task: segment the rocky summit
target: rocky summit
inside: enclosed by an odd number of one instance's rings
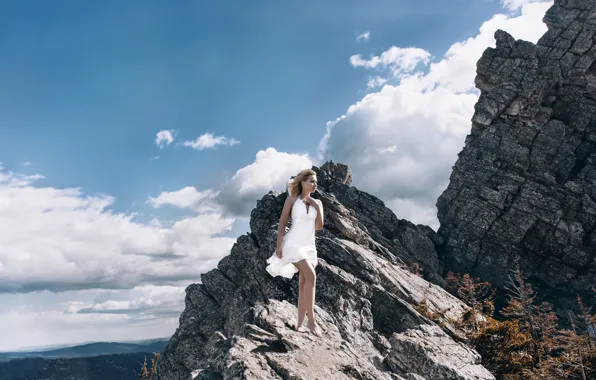
[[[462,273],[472,273],[502,289],[506,284],[511,269],[519,267],[540,298],[554,303],[557,310],[573,309],[579,294],[590,304],[594,299],[586,295],[596,283],[596,115],[596,0],[556,0],[543,19],[549,31],[535,44],[515,39],[504,31],[495,33],[496,47],[487,49],[477,64],[476,86],[482,91],[472,121],[472,129],[454,167],[448,187],[436,202],[441,226],[438,233],[445,240],[439,251],[444,273],[449,270]]]
[[[251,233],[238,238],[229,255],[220,261],[217,268],[203,275],[201,284],[190,285],[186,291],[186,308],[180,318],[179,327],[159,360],[159,380],[190,379],[378,379],[491,379],[495,378],[480,364],[480,355],[460,341],[462,334],[450,323],[467,311],[468,307],[434,282],[441,282],[437,274],[440,270],[434,246],[441,240],[430,228],[400,220],[378,199],[351,186],[351,172],[346,166],[330,162],[316,169],[320,186],[314,196],[322,201],[325,209],[325,228],[317,232],[316,243],[320,260],[317,270],[316,311],[324,334],[320,339],[307,332],[295,332],[294,327],[297,312],[298,276],[290,280],[271,276],[265,271],[266,260],[274,252],[278,223],[287,194],[269,193],[260,200],[251,215]],[[409,270],[415,264],[428,269],[427,280]],[[441,315],[431,320],[424,315]]]

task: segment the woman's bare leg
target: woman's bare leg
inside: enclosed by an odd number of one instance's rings
[[[304,301],[304,286],[305,282],[304,277],[299,271],[299,285],[298,308],[298,317],[296,327],[296,331],[304,331],[302,327],[306,314],[306,309]]]
[[[309,316],[308,327],[314,335],[321,336],[320,329],[316,323],[314,311],[314,301],[316,278],[316,274],[314,269],[310,263],[306,260],[303,260],[295,264],[304,280],[304,289],[302,298],[302,302],[305,306],[306,312]]]

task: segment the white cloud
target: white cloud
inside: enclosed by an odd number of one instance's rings
[[[217,191],[212,189],[200,191],[194,187],[188,186],[176,191],[164,191],[156,197],[149,197],[147,202],[156,208],[168,205],[184,209],[189,209],[201,212],[220,212],[240,218],[246,218],[256,205],[256,201],[260,199],[270,190],[279,191],[284,191],[291,176],[297,174],[300,170],[312,167],[314,161],[306,154],[296,154],[280,152],[271,147],[257,152],[254,162],[240,169],[229,179],[225,181]]]
[[[156,135],[155,143],[158,146],[162,149],[167,146],[171,144],[174,140],[171,130],[160,130]]]
[[[312,167],[313,163],[310,157],[306,154],[294,154],[279,152],[273,148],[259,151],[256,155],[255,162],[238,170],[222,188],[217,197],[218,202],[229,212],[235,215],[247,215],[256,205],[256,201],[270,190],[284,191],[285,187],[291,176],[297,174],[300,170]]]
[[[213,267],[215,261],[228,253],[235,239],[219,236],[215,236],[230,230],[234,219],[224,217],[214,212],[194,216],[177,221],[169,228],[162,228],[153,224],[144,224],[133,221],[134,215],[114,212],[110,208],[114,201],[113,197],[105,195],[89,195],[76,188],[35,187],[35,182],[41,176],[24,176],[15,174],[0,167],[0,265],[0,293],[10,291],[25,292],[43,289],[62,291],[72,289],[97,288],[128,288],[145,283],[161,283],[185,279],[189,281],[197,280],[202,270]]]
[[[183,209],[192,209],[198,212],[218,211],[218,208],[213,201],[217,194],[216,192],[211,189],[199,191],[194,187],[188,186],[179,190],[170,192],[165,191],[161,193],[156,197],[149,197],[147,203],[150,203],[155,209],[165,205],[169,205]]]
[[[368,80],[367,87],[369,89],[375,89],[384,85],[388,80],[385,78],[378,76],[375,77]]]
[[[170,335],[177,326],[177,318],[184,305],[184,286],[199,280],[199,275],[215,267],[218,261],[228,253],[235,239],[220,235],[229,232],[235,219],[222,216],[223,210],[246,217],[259,199],[270,190],[283,190],[291,175],[313,164],[307,154],[288,154],[270,148],[257,153],[253,163],[238,170],[219,190],[199,190],[190,186],[148,198],[147,203],[156,208],[168,206],[194,210],[198,215],[175,221],[168,229],[156,218],[145,224],[133,221],[134,216],[109,210],[115,199],[109,196],[84,194],[80,189],[36,186],[36,181],[43,177],[19,175],[0,167],[0,259],[0,337],[0,349],[14,349],[18,346],[68,343],[85,341],[134,339]]]
[[[64,311],[67,314],[90,314],[94,313],[101,314],[126,314],[130,317],[147,319],[156,317],[158,318],[164,315],[177,316],[183,308],[184,304],[184,286],[160,286],[147,285],[140,286],[125,292],[103,292],[103,299],[96,298],[91,302],[69,301]]]
[[[213,148],[219,145],[226,145],[231,146],[239,144],[240,142],[234,138],[230,138],[223,136],[215,136],[211,133],[208,132],[198,137],[193,141],[185,141],[183,145],[186,147],[191,147],[198,150],[201,150],[209,148]]]
[[[552,0],[502,0],[502,3],[505,8],[511,11],[519,11],[524,5],[532,3],[552,3]]]
[[[368,41],[370,38],[370,31],[366,31],[356,37],[356,41],[360,42],[363,41]]]
[[[477,36],[453,44],[439,62],[429,62],[430,54],[422,49],[393,47],[379,56],[364,61],[359,55],[350,58],[353,66],[369,68],[389,68],[393,76],[398,75],[400,80],[397,86],[386,85],[378,92],[366,95],[361,101],[349,107],[346,113],[327,125],[327,132],[320,142],[321,159],[330,159],[349,164],[354,171],[354,185],[373,194],[380,196],[399,217],[430,225],[434,228],[438,227],[435,204],[437,198],[447,185],[452,167],[470,129],[470,122],[479,93],[474,86],[476,63],[486,48],[494,45],[494,32],[498,29],[506,30],[515,37],[535,42],[547,30],[541,19],[552,2],[527,2],[507,2],[509,9],[520,9],[518,13],[511,15],[496,15],[482,25]],[[414,71],[420,62],[430,64],[427,73]]]
[[[350,57],[350,63],[355,67],[363,67],[367,69],[372,69],[376,68],[381,69],[390,69],[394,77],[413,71],[420,63],[427,65],[430,60],[430,53],[421,48],[402,48],[394,46],[378,56],[374,56],[367,60],[363,59],[361,55],[354,55]]]
[[[236,219],[223,216],[224,211],[246,217],[259,199],[270,190],[283,190],[291,175],[313,164],[307,154],[288,154],[270,148],[257,153],[253,163],[240,169],[217,191],[210,189],[200,191],[191,186],[149,197],[147,203],[156,208],[171,206],[195,211],[197,215],[169,223],[167,229],[157,217],[146,223],[135,222],[134,215],[112,211],[114,198],[107,195],[87,194],[76,188],[62,189],[39,185],[40,175],[29,176],[11,172],[0,165],[0,250],[0,337],[0,349],[13,349],[18,346],[67,343],[105,339],[118,340],[170,335],[174,330],[184,302],[183,288],[189,283],[198,281],[200,274],[214,268],[219,260],[228,253],[236,238],[226,237]]]
[[[23,166],[30,166],[31,164],[31,162],[27,161],[23,163]]]
[[[54,293],[46,291],[29,293],[0,294],[0,303],[2,307],[0,314],[0,351],[7,351],[26,347],[80,343],[95,341],[117,341],[164,337],[170,336],[175,330],[178,324],[178,318],[184,307],[185,283],[174,286],[157,286],[151,285],[141,286],[128,290],[108,290],[104,289],[72,291]]]
[[[0,186],[4,186],[10,188],[22,186],[44,178],[40,175],[25,175],[21,174],[8,170],[3,166],[2,162],[0,162]],[[2,205],[1,201],[2,199],[0,197],[0,206]]]
[[[177,319],[184,303],[184,287],[199,280],[201,274],[215,267],[218,261],[228,253],[235,239],[224,235],[232,229],[234,219],[222,216],[215,208],[208,210],[194,203],[214,196],[210,191],[195,192],[187,190],[176,193],[163,193],[150,200],[155,207],[171,204],[177,207],[189,207],[197,212],[196,216],[181,218],[165,229],[157,218],[145,223],[134,222],[134,215],[112,211],[114,198],[106,195],[85,194],[78,188],[57,188],[39,185],[40,175],[27,176],[12,172],[0,165],[0,294],[0,349],[13,349],[18,346],[52,344],[108,339],[117,340],[170,335],[177,326]]]

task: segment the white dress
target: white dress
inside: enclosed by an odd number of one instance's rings
[[[304,201],[299,198],[293,203],[291,214],[292,224],[289,231],[284,235],[282,243],[282,259],[278,258],[275,252],[267,261],[268,265],[266,268],[267,272],[273,276],[282,276],[290,279],[299,270],[292,264],[302,260],[307,259],[314,268],[318,264],[317,253],[315,243],[315,222],[317,215],[317,209],[312,205],[308,207]]]

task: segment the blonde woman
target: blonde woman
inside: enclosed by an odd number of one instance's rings
[[[315,269],[318,263],[315,242],[315,230],[323,229],[323,207],[321,201],[311,198],[311,194],[317,189],[317,180],[316,173],[310,169],[301,170],[290,183],[289,188],[290,195],[286,199],[280,219],[278,230],[276,251],[267,261],[268,265],[266,269],[272,276],[282,276],[291,279],[295,273],[299,273],[298,317],[296,327],[296,331],[304,331],[302,326],[307,313],[308,315],[308,328],[315,336],[321,336],[321,330],[314,317],[314,307],[316,276]],[[292,221],[291,229],[283,236],[290,216]]]

